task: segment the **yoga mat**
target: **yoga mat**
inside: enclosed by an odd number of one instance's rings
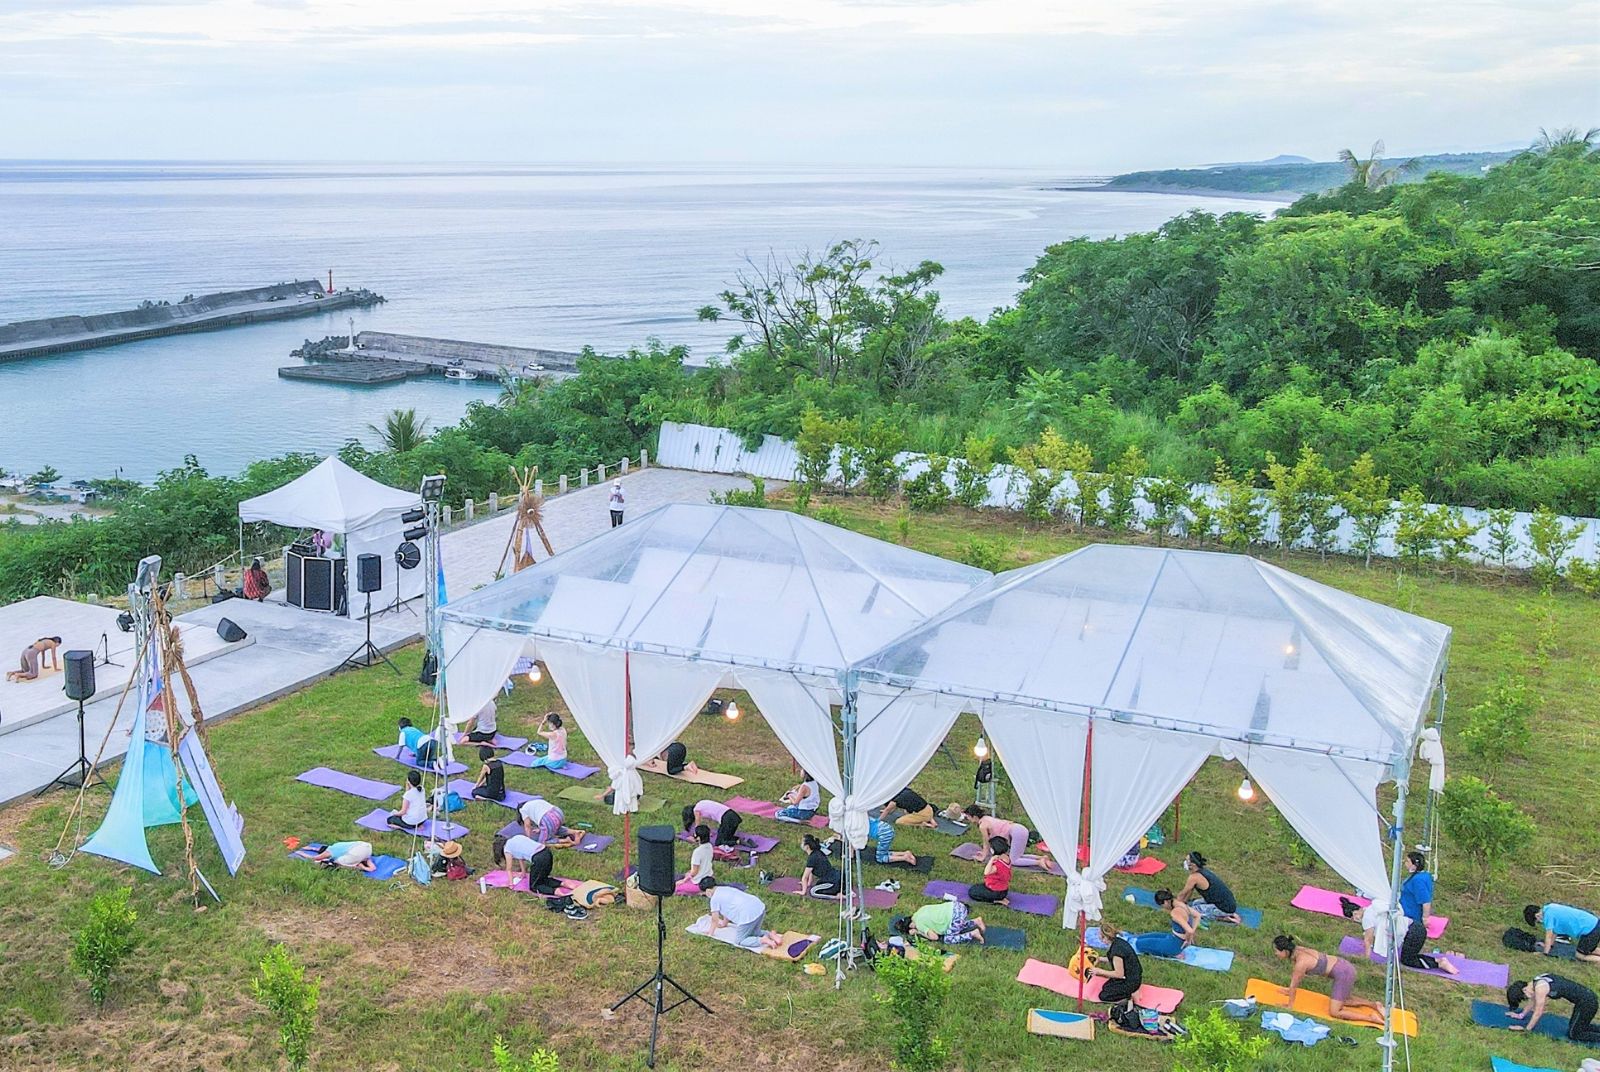
[[[553,770],[547,767],[533,767],[541,758],[522,752],[513,752],[501,758],[505,765],[528,769],[538,769],[576,780],[583,780],[598,772],[600,768],[588,766],[569,759],[561,768]]]
[[[676,775],[667,774],[665,761],[652,760],[639,765],[639,770],[675,779],[684,782],[724,789],[728,789],[743,783],[744,779],[734,776],[701,769],[693,772],[686,770]]]
[[[739,833],[737,837],[737,848],[755,855],[760,855],[770,852],[780,844],[779,839],[755,834]],[[694,835],[687,832],[680,832],[677,836],[678,841],[695,842]]]
[[[529,794],[506,788],[504,800],[498,800],[472,796],[473,783],[462,779],[451,781],[448,785],[449,790],[457,793],[465,803],[478,802],[504,807],[513,810],[519,810],[524,803],[536,799],[542,799],[536,794]]]
[[[440,822],[429,818],[415,830],[409,830],[390,826],[386,820],[391,811],[379,808],[356,820],[355,825],[376,832],[402,834],[408,836],[416,834],[438,841],[460,839],[470,832],[468,828],[448,821]]]
[[[747,797],[735,796],[726,801],[726,806],[743,815],[771,819],[776,819],[776,814],[781,806],[775,802],[755,800]],[[811,818],[807,825],[817,829],[827,828],[827,817],[820,813]]]
[[[1180,956],[1170,958],[1139,951],[1140,958],[1178,963],[1208,971],[1225,972],[1231,970],[1235,955],[1231,950],[1191,946],[1185,948]],[[1102,951],[1109,947],[1109,942],[1105,941],[1098,927],[1092,926],[1086,929],[1084,937],[1086,945]]]
[[[1540,1066],[1528,1066],[1516,1063],[1502,1057],[1491,1057],[1491,1072],[1558,1072],[1558,1070],[1551,1069]]]
[[[1307,885],[1302,887],[1291,901],[1291,906],[1310,912],[1328,915],[1342,919],[1346,918],[1340,906],[1340,894],[1327,890]],[[1428,938],[1437,939],[1443,934],[1449,921],[1448,917],[1430,916],[1427,922]],[[1364,908],[1371,903],[1369,899],[1355,895],[1342,895]],[[1359,917],[1349,921],[1359,926]]]
[[[868,909],[886,909],[894,906],[898,900],[898,893],[872,888],[868,888],[863,891],[863,902]],[[800,896],[801,879],[793,877],[780,877],[773,880],[767,888],[773,892]],[[820,901],[831,900],[823,898],[809,898]]]
[[[381,757],[393,760],[409,768],[425,772],[429,772],[432,768],[421,766],[416,763],[414,755],[407,749],[400,745],[393,745],[379,748],[373,748],[373,752]],[[451,762],[446,765],[445,773],[448,777],[465,773],[468,769],[466,765],[458,762]]]
[[[1512,1020],[1509,1015],[1510,1010],[1501,1004],[1483,1000],[1474,1000],[1471,1011],[1472,1019],[1476,1025],[1496,1029],[1507,1029],[1514,1024],[1524,1024],[1526,1020]],[[1535,1026],[1533,1033],[1568,1042],[1574,1042],[1566,1036],[1570,1025],[1568,1018],[1547,1011]],[[1600,1044],[1586,1043],[1575,1043],[1592,1048]],[[1525,1011],[1531,1011],[1531,1000],[1523,1006]]]
[[[337,868],[343,871],[353,871],[367,878],[385,881],[404,871],[407,865],[404,860],[393,856],[378,854],[370,857],[376,868],[372,872],[354,868]],[[326,846],[320,844],[308,844],[289,854],[293,858],[297,858],[308,861]]]
[[[1146,876],[1156,874],[1166,869],[1166,863],[1154,857],[1143,857],[1132,866],[1127,868],[1117,867],[1113,869],[1122,873]]]
[[[298,776],[295,780],[312,785],[332,789],[365,799],[375,801],[386,799],[401,789],[399,785],[359,777],[324,767],[319,767],[307,771]]]
[[[612,836],[583,832],[583,836],[574,847],[578,851],[588,853],[601,853],[616,839]],[[520,822],[511,822],[497,832],[498,836],[509,838],[525,832]]]
[[[950,819],[942,815],[936,815],[936,825],[932,828],[938,833],[955,836],[962,836],[969,830],[968,825]]]
[[[975,843],[968,843],[964,842],[951,851],[949,855],[959,859],[976,862],[982,852],[982,846]],[[1039,871],[1059,877],[1064,877],[1064,873],[1058,864],[1052,860],[1048,868],[1040,868],[1033,864],[1026,864],[1022,863],[1014,864],[1014,868]]]
[[[494,749],[519,750],[526,746],[528,738],[511,736],[497,733],[491,741],[485,742],[468,742],[466,734],[456,734],[454,738],[454,744],[460,746],[466,746],[474,748],[486,745]]]
[[[1301,987],[1296,994],[1293,1006],[1288,1006],[1284,996],[1284,988],[1275,983],[1253,978],[1247,982],[1245,997],[1256,999],[1260,1004],[1279,1008],[1290,1007],[1293,1012],[1338,1024],[1382,1030],[1382,1024],[1353,1021],[1334,1017],[1329,1013],[1330,1001],[1326,994]],[[1395,1031],[1414,1038],[1418,1031],[1418,1020],[1412,1011],[1397,1008],[1394,1013]]]
[[[704,937],[760,955],[769,953],[764,948],[759,935],[752,935],[741,943],[733,941],[731,937],[735,928],[723,928],[715,934],[710,933],[710,915],[702,916],[694,923],[685,928],[688,933]],[[790,958],[775,950],[770,954],[786,960]]]
[[[1030,914],[1045,916],[1054,915],[1060,908],[1060,899],[1054,895],[1027,894],[1012,890],[1008,898],[1009,905],[979,904],[978,908],[1004,907]],[[925,896],[937,899],[951,893],[964,903],[973,904],[968,895],[968,884],[941,880],[936,880],[927,884],[923,892]]]
[[[1013,928],[998,926],[987,926],[985,930],[983,946],[989,948],[997,948],[1015,951],[1025,951],[1026,932],[1019,928]]]
[[[864,863],[870,866],[881,868],[888,868],[924,874],[931,873],[934,861],[932,856],[925,854],[918,856],[916,864],[909,864],[904,862],[882,863],[877,861],[869,854],[864,854],[862,858]]]
[[[1458,968],[1459,974],[1453,976],[1441,971],[1430,971],[1402,966],[1408,971],[1471,985],[1487,986],[1503,990],[1509,982],[1510,965],[1479,961],[1457,956],[1441,956],[1440,959],[1446,959]],[[1362,957],[1362,940],[1353,936],[1347,936],[1340,941],[1339,953],[1349,959],[1358,960]],[[1371,963],[1380,965],[1385,963],[1385,958],[1375,952],[1369,958]]]
[[[610,787],[595,789],[579,786],[570,786],[555,795],[559,799],[609,807],[602,799]],[[667,805],[665,798],[646,796],[640,798],[637,813],[653,812]]]
[[[501,869],[488,872],[479,878],[480,893],[486,892],[488,888],[510,889],[515,892],[530,893],[529,876],[524,872],[517,875],[514,880],[506,870]],[[551,895],[532,893],[532,896],[544,898],[567,895],[584,885],[584,880],[551,876],[558,885],[557,891]]]
[[[1122,897],[1125,902],[1152,909],[1159,909],[1152,891],[1137,887],[1129,886],[1124,889]],[[1246,928],[1259,929],[1263,918],[1261,910],[1240,906],[1238,912]],[[1234,925],[1218,920],[1206,921],[1221,926],[1230,926]]]
[[[1029,958],[1017,976],[1017,982],[1041,987],[1076,1000],[1081,990],[1084,1001],[1097,1002],[1106,980],[1098,976],[1091,977],[1087,984],[1082,984],[1064,967]],[[1135,993],[1133,999],[1137,1005],[1169,1014],[1174,1012],[1183,998],[1183,991],[1144,984]]]

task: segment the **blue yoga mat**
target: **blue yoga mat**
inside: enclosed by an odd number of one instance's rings
[[[1131,895],[1134,904],[1151,909],[1160,908],[1155,901],[1153,892],[1137,887],[1129,886],[1123,892],[1124,900]],[[1238,911],[1245,927],[1252,929],[1259,929],[1263,919],[1262,911],[1241,906]],[[1231,924],[1209,921],[1221,926],[1230,926]]]
[[[1538,1066],[1528,1066],[1516,1063],[1502,1057],[1491,1057],[1492,1072],[1557,1072],[1559,1071]]]
[[[1192,946],[1185,949],[1179,957],[1173,958],[1161,957],[1148,953],[1140,953],[1141,957],[1172,961],[1205,970],[1219,972],[1226,972],[1231,970],[1235,954],[1230,950]],[[1103,950],[1110,944],[1103,939],[1098,927],[1088,927],[1085,933],[1085,941],[1090,947]]]
[[[1474,1000],[1471,1011],[1473,1022],[1480,1026],[1498,1029],[1508,1029],[1511,1025],[1525,1022],[1511,1019],[1508,1010],[1504,1005],[1482,1000]],[[1564,1041],[1572,1042],[1567,1036],[1569,1024],[1568,1018],[1546,1012],[1535,1026],[1533,1033]],[[1594,1048],[1597,1044],[1591,1043],[1576,1043]]]
[[[340,869],[343,870],[353,870],[364,877],[377,880],[388,880],[406,869],[407,863],[398,857],[379,854],[370,858],[375,867],[372,872],[358,869]],[[322,850],[325,846],[316,842],[301,847],[288,855],[292,858],[310,861],[310,856]]]
[[[997,948],[1018,951],[1024,951],[1026,942],[1026,932],[1021,929],[990,925],[986,929],[984,946],[990,948]]]

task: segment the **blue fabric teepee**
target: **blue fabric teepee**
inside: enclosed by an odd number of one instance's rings
[[[151,857],[145,835],[145,761],[147,753],[145,731],[147,713],[143,703],[137,703],[131,734],[133,744],[128,751],[106,816],[92,837],[82,846],[82,850],[161,874]]]

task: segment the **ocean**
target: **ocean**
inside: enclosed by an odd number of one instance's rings
[[[311,277],[377,290],[389,300],[374,308],[0,364],[0,469],[32,473],[48,463],[69,478],[113,475],[146,481],[192,454],[212,473],[235,473],[252,460],[293,450],[331,452],[352,437],[377,442],[367,427],[395,408],[414,407],[437,427],[455,422],[473,399],[494,399],[499,385],[422,379],[375,388],[283,381],[275,372],[304,339],[369,329],[557,349],[619,352],[652,339],[689,346],[696,362],[719,355],[731,330],[695,318],[747,261],[790,256],[846,238],[878,239],[881,264],[895,268],[935,259],[947,270],[937,286],[950,314],[982,316],[1013,301],[1021,275],[1052,242],[1146,230],[1192,208],[1270,213],[1277,204],[1174,195],[1055,189],[1084,179],[1056,172],[1005,170],[444,165],[73,163],[0,161],[0,321],[119,310],[156,300]]]

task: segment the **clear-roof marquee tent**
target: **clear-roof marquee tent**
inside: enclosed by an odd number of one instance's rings
[[[1447,659],[1449,628],[1320,584],[1247,556],[1149,547],[1093,545],[1059,558],[1000,575],[854,666],[858,768],[883,765],[883,754],[903,751],[908,733],[942,739],[962,710],[979,715],[1028,814],[1058,853],[1087,841],[1088,867],[1069,876],[1066,923],[1081,912],[1096,918],[1103,876],[1152,823],[1210,754],[1236,759],[1326,862],[1368,897],[1388,897],[1394,878],[1385,866],[1376,789],[1385,780],[1404,782]]]
[[[991,574],[786,512],[710,505],[668,505],[442,607],[447,718],[458,725],[489,700],[523,655],[542,659],[587,738],[610,769],[618,813],[633,809],[642,790],[634,759],[655,756],[678,736],[719,685],[746,688],[790,753],[838,799],[846,787],[832,708],[844,702],[841,684],[847,666],[961,598]]]

